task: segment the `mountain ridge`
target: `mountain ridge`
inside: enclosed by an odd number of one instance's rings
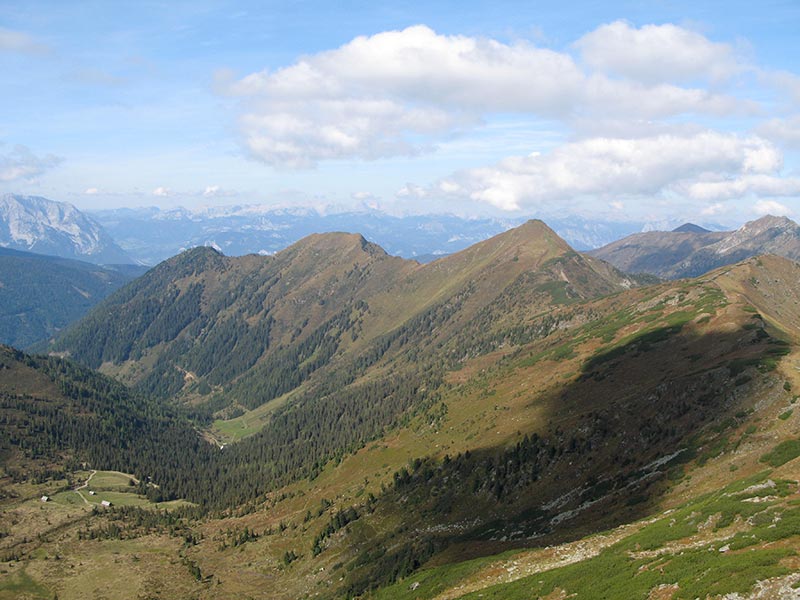
[[[568,248],[536,221],[479,247],[424,266],[367,248],[358,235],[320,235],[270,257],[226,257],[211,248],[193,249],[153,269],[117,295],[120,307],[139,297],[137,310],[115,315],[120,323],[181,324],[181,311],[169,312],[195,294],[210,320],[189,324],[169,339],[146,327],[137,336],[109,335],[102,344],[149,339],[137,369],[156,358],[155,350],[191,332],[201,343],[169,356],[164,373],[181,370],[179,396],[190,409],[215,393],[180,396],[201,380],[238,381],[241,405],[215,407],[224,426],[253,429],[234,441],[212,430],[213,440],[225,449],[204,445],[202,464],[186,461],[194,442],[171,446],[177,457],[163,457],[156,482],[165,494],[183,493],[200,504],[198,521],[182,513],[163,517],[162,527],[146,512],[130,512],[126,507],[87,517],[59,534],[59,553],[94,565],[107,549],[112,572],[138,568],[143,543],[188,567],[180,570],[163,560],[175,581],[161,587],[164,594],[298,598],[319,591],[321,597],[449,598],[468,592],[494,594],[498,599],[549,595],[555,577],[565,593],[587,593],[571,570],[506,579],[513,564],[502,562],[576,544],[579,549],[596,543],[598,530],[613,529],[624,545],[604,546],[575,563],[592,575],[608,568],[625,580],[604,579],[613,591],[633,584],[641,597],[676,581],[688,594],[699,588],[695,571],[677,570],[687,559],[704,567],[702,593],[748,591],[767,575],[784,574],[780,563],[788,554],[773,552],[773,541],[796,545],[792,507],[796,485],[783,472],[766,471],[760,457],[795,439],[798,416],[792,411],[799,334],[800,265],[782,257],[764,256],[725,266],[696,279],[642,286],[599,261]],[[262,337],[276,354],[257,359],[251,376],[231,372],[223,361],[203,372],[173,361],[211,347],[214,322],[233,320],[234,327],[213,335],[248,343],[211,354],[241,353]],[[741,544],[758,559],[751,570],[731,570]],[[757,484],[780,500],[730,497]],[[694,491],[695,481],[720,492],[712,505]],[[281,394],[263,404],[249,397],[269,386]],[[29,553],[56,549],[44,534]],[[477,564],[491,570],[462,588]],[[692,536],[712,535],[710,551]],[[788,528],[766,516],[779,509]],[[22,534],[14,531],[0,545],[16,543]],[[75,582],[71,572],[47,580]],[[255,337],[245,324],[265,327]],[[387,315],[388,302],[405,306]]]
[[[123,264],[133,262],[127,255],[112,239],[100,224],[71,205],[36,196],[26,196],[7,193],[0,196],[0,246],[47,255],[52,255],[101,264]]]
[[[295,374],[284,374],[292,382],[301,362],[313,366],[301,379],[315,378],[314,372],[333,362],[350,361],[390,332],[428,314],[438,322],[438,335],[449,336],[469,325],[471,318],[482,311],[487,321],[492,302],[513,283],[525,290],[529,301],[545,306],[555,294],[564,302],[637,285],[633,280],[591,258],[577,254],[543,222],[532,221],[460,252],[424,265],[390,255],[358,234],[332,233],[311,235],[272,256],[225,257],[211,248],[196,248],[160,264],[143,277],[106,300],[53,345],[52,349],[156,393],[186,392],[192,402],[217,404],[238,389],[249,398],[245,405],[254,409],[255,374],[271,367],[273,376],[284,368],[274,361],[287,361]],[[304,344],[326,340],[326,350],[309,364]],[[210,398],[200,398],[192,391],[207,379],[216,393]],[[296,388],[276,381],[274,391],[265,394],[261,403]],[[223,392],[221,373],[235,373],[240,382]],[[223,366],[237,359],[236,347],[248,357],[234,369]]]
[[[669,279],[698,276],[721,266],[734,263],[761,254],[775,254],[795,260],[800,259],[800,226],[788,218],[768,215],[746,223],[736,230],[729,232],[710,232],[679,228],[671,232],[646,232],[632,235],[595,250],[589,251],[590,255],[603,259],[625,272],[643,272]]]

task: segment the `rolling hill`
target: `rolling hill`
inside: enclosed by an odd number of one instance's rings
[[[697,276],[716,268],[762,254],[774,254],[796,260],[800,259],[800,226],[786,217],[765,216],[755,221],[748,222],[734,232],[711,232],[691,224],[685,225],[671,232],[650,232],[634,234],[595,250],[589,251],[591,255],[607,261],[623,271],[633,273],[648,273],[668,279]]]

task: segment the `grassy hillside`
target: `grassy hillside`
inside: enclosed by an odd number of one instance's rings
[[[794,341],[799,330],[777,312],[796,313],[798,267],[793,263],[767,257],[691,282],[638,289],[603,300],[560,308],[563,327],[545,338],[475,358],[450,374],[439,405],[336,465],[329,465],[311,482],[299,482],[269,496],[268,509],[225,521],[225,526],[272,532],[239,548],[221,549],[203,541],[190,551],[202,567],[241,594],[259,595],[260,572],[276,580],[272,593],[287,598],[321,593],[336,597],[401,580],[385,594],[390,597],[457,597],[468,577],[476,577],[481,588],[498,583],[498,565],[513,567],[506,552],[527,552],[528,564],[569,552],[577,559],[594,557],[593,541],[572,541],[611,528],[609,546],[655,515],[766,469],[761,459],[776,450],[781,459],[795,455],[781,442],[796,437],[796,415],[791,411],[796,385]],[[749,590],[757,580],[783,571],[784,553],[769,554],[734,584]],[[752,281],[769,279],[774,294],[785,294],[785,303],[751,297]],[[716,572],[718,580],[732,563],[720,562]],[[680,539],[692,544],[691,522]],[[789,501],[795,484],[780,484]],[[690,570],[672,580],[689,581],[695,574]],[[785,539],[796,544],[791,528]]]
[[[601,262],[579,256],[541,222],[532,222],[426,266],[390,256],[355,234],[312,235],[273,257],[227,258],[208,248],[196,248],[158,266],[136,283],[114,295],[54,343],[52,349],[135,385],[139,390],[165,398],[177,396],[194,406],[198,415],[231,418],[315,383],[330,387],[332,368],[348,383],[381,359],[389,347],[425,337],[429,345],[452,336],[479,314],[486,322],[499,312],[492,306],[501,295],[534,303],[545,309],[551,302],[568,303],[623,289],[635,283]],[[435,328],[437,340],[428,335]]]

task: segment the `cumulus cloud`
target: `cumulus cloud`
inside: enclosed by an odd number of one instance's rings
[[[16,145],[7,153],[0,152],[0,181],[7,182],[22,180],[33,180],[62,163],[63,159],[51,154],[40,156],[35,155],[26,146]]]
[[[421,186],[410,183],[407,183],[396,192],[396,197],[403,199],[405,198],[418,199],[424,198],[428,196],[428,190]],[[442,182],[442,185],[448,185],[448,182]],[[457,185],[456,183],[451,185]]]
[[[50,47],[38,41],[33,37],[25,33],[0,27],[0,52],[12,52],[28,54],[36,54],[40,55],[50,53]]]
[[[792,216],[793,212],[790,208],[774,200],[760,200],[755,203],[752,211],[761,216],[767,215],[780,216]]]
[[[763,123],[756,129],[757,133],[763,137],[785,144],[788,146],[800,148],[800,115],[797,115],[784,119],[779,118],[771,119]]]
[[[701,211],[701,216],[716,216],[725,213],[725,206],[722,202],[717,202],[707,206]]]
[[[87,188],[84,192],[84,194],[89,195],[96,195],[99,193],[99,189],[95,187],[89,187],[91,188]]]
[[[794,185],[773,175],[782,167],[782,155],[771,143],[756,136],[743,137],[711,131],[684,136],[666,134],[637,139],[593,138],[565,144],[548,153],[508,158],[493,166],[462,171],[445,180],[459,187],[455,196],[486,203],[504,210],[540,208],[553,201],[564,202],[586,196],[617,198],[627,196],[638,197],[677,194],[703,200],[711,200],[762,192],[768,189],[775,193],[785,184],[786,194]],[[723,188],[726,183],[717,178],[726,175],[747,183],[742,188]]]
[[[602,26],[579,39],[574,45],[581,53],[583,61],[595,70],[612,73],[643,82],[687,81],[702,78],[717,80],[729,77],[741,69],[731,45],[712,42],[703,35],[673,24],[649,25],[637,28],[624,21],[617,21]]]
[[[568,53],[545,49],[523,41],[507,44],[491,39],[454,35],[442,35],[420,24],[406,29],[358,37],[337,49],[314,54],[278,70],[257,72],[236,80],[225,74],[218,75],[217,88],[242,99],[244,109],[240,124],[246,147],[253,156],[270,164],[292,167],[310,167],[322,160],[349,158],[373,159],[390,156],[411,155],[432,148],[437,138],[474,127],[492,114],[515,113],[565,121],[601,115],[608,118],[647,119],[691,113],[726,114],[749,107],[735,98],[700,89],[677,86],[667,81],[640,77],[618,78],[598,70],[609,66],[609,54],[595,65],[595,71],[588,72]],[[720,66],[731,62],[727,54],[703,37],[675,27],[673,44],[688,40],[694,48],[707,41],[707,62],[712,62],[716,50]],[[585,60],[609,33],[598,30],[596,38],[582,38]],[[670,67],[680,76],[690,68],[677,63]],[[621,24],[629,35],[638,31]],[[648,30],[641,37],[650,39],[654,34]],[[662,48],[655,55],[665,55],[668,49]],[[634,76],[636,68],[626,68]]]
[[[171,191],[168,187],[159,187],[155,188],[152,193],[154,196],[163,197],[167,197],[171,195]]]
[[[800,178],[783,178],[776,176],[764,174],[755,174],[753,175],[745,175],[719,181],[701,181],[693,183],[687,189],[689,197],[701,200],[723,200],[755,196],[763,196],[784,197],[800,195]]]

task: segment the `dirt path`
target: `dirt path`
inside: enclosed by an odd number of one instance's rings
[[[97,472],[96,470],[92,470],[92,472],[84,483],[73,490],[83,500],[86,505],[91,505],[88,501],[83,494],[81,494],[79,490],[86,488],[89,484],[92,478]]]

